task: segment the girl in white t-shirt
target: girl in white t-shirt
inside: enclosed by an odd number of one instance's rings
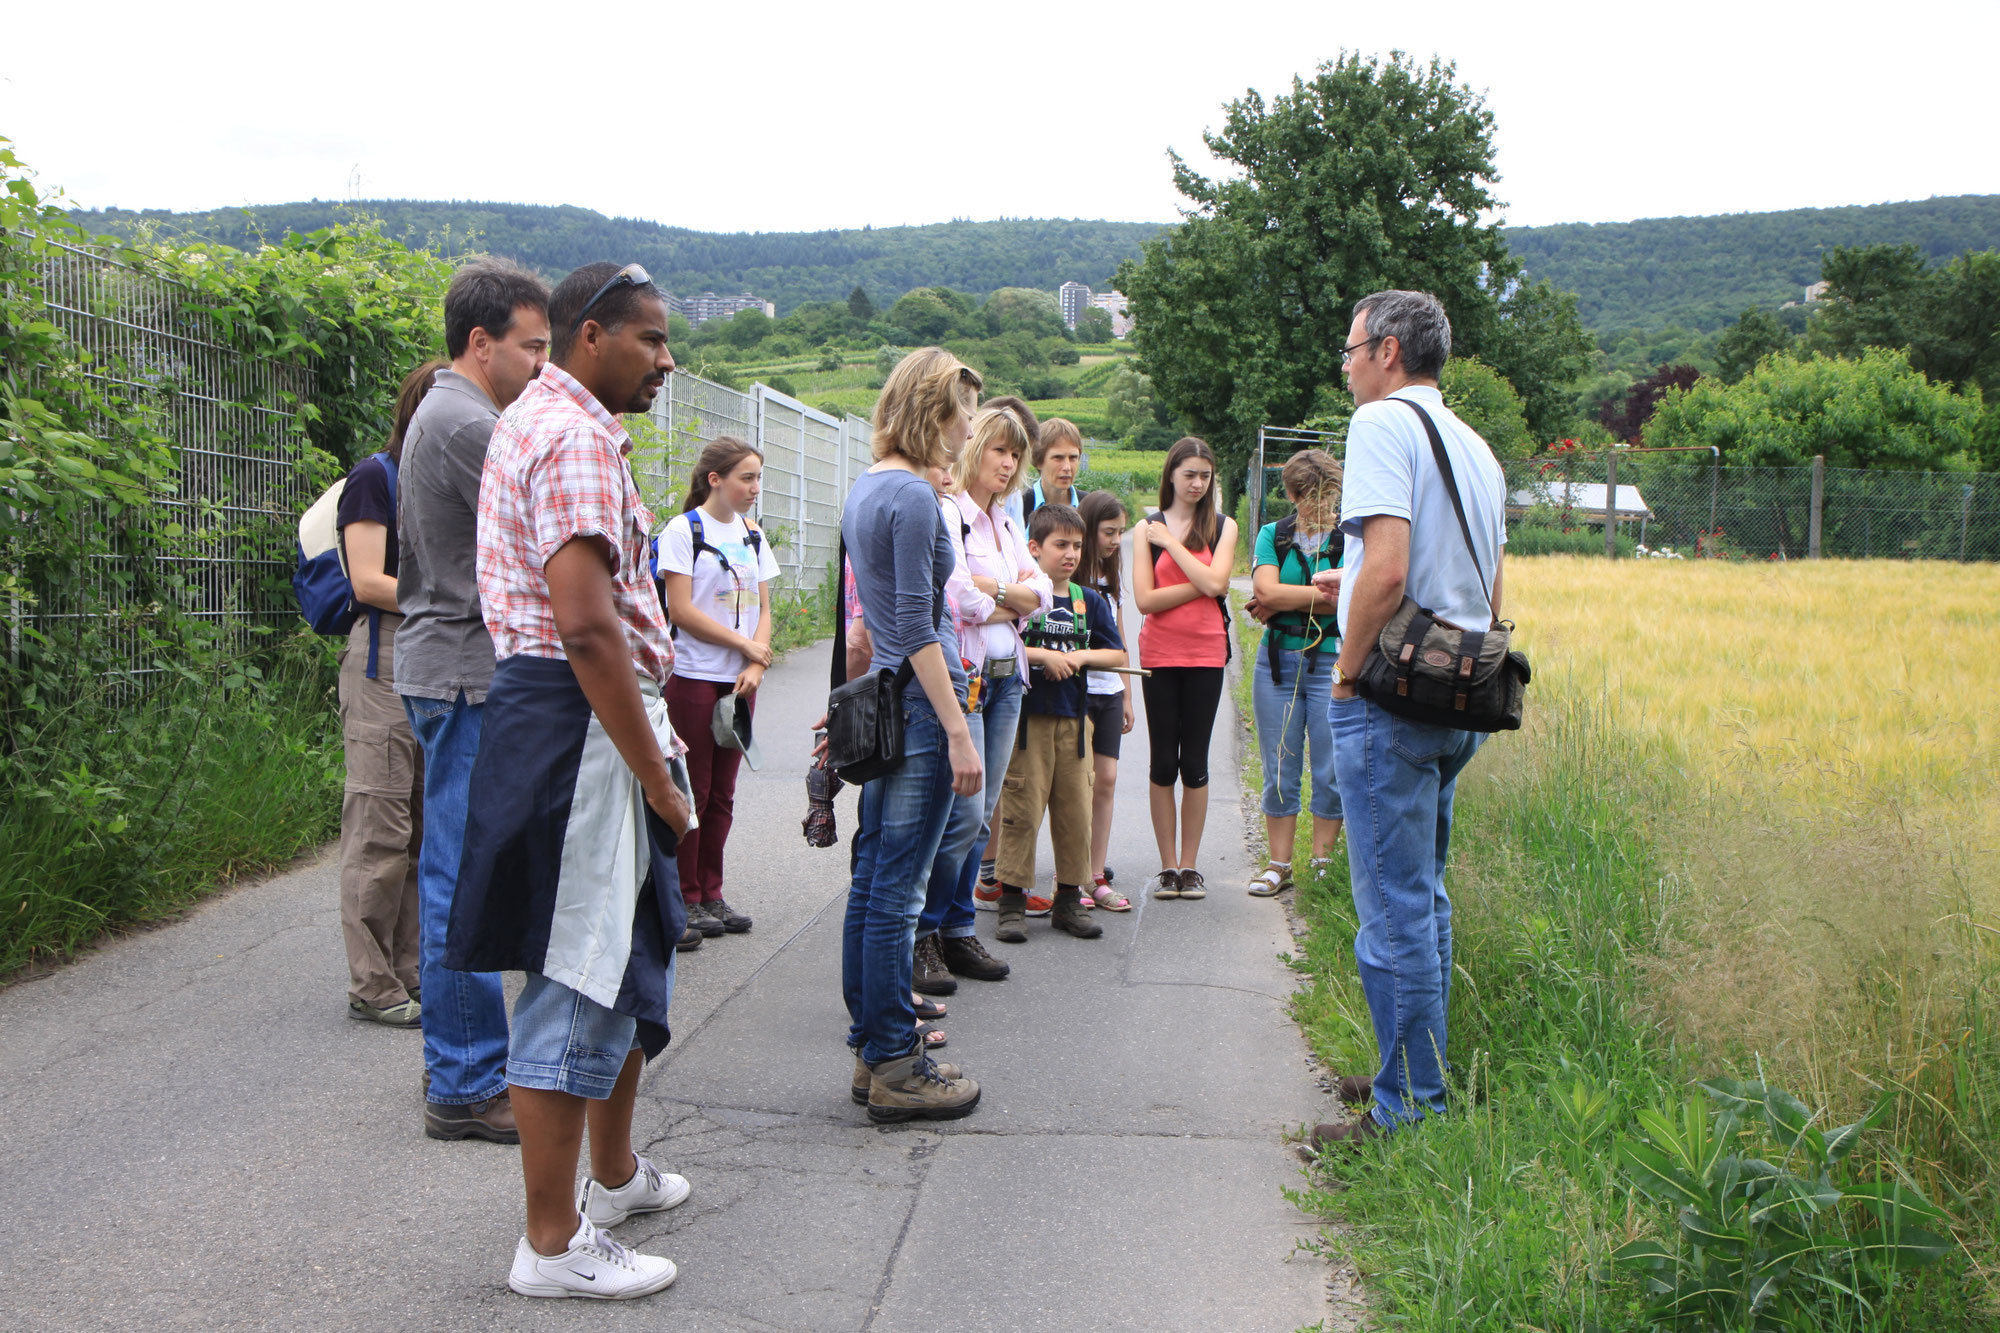
[[[780,571],[767,539],[748,515],[761,493],[762,453],[739,438],[720,437],[705,448],[695,464],[682,513],[670,520],[659,541],[659,564],[675,640],[675,665],[664,692],[674,730],[688,747],[686,759],[697,823],[681,839],[676,857],[691,930],[709,936],[749,931],[753,921],[724,900],[724,851],[733,816],[733,798],[743,751],[717,745],[712,723],[718,702],[735,695],[754,708],[755,693],[772,659],[772,583]]]

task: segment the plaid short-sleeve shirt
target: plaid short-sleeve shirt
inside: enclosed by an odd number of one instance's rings
[[[478,513],[477,577],[484,618],[499,660],[517,654],[564,659],[544,571],[547,560],[575,536],[600,536],[607,542],[612,566],[614,602],[636,670],[662,684],[673,674],[674,651],[663,609],[651,581],[647,550],[653,519],[643,503],[626,461],[633,442],[618,420],[578,381],[550,362],[498,419],[486,454]]]

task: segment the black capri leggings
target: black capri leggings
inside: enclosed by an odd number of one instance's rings
[[[1158,667],[1142,680],[1150,748],[1149,780],[1153,785],[1171,787],[1177,780],[1187,789],[1207,786],[1210,739],[1224,685],[1225,668],[1217,667]]]

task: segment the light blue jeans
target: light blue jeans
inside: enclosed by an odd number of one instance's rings
[[[1253,709],[1264,773],[1261,810],[1268,817],[1296,817],[1301,811],[1301,777],[1309,755],[1312,777],[1312,816],[1317,820],[1341,820],[1342,804],[1335,777],[1333,736],[1329,714],[1333,652],[1318,652],[1309,672],[1304,669],[1306,654],[1297,650],[1277,652],[1282,684],[1272,681],[1269,646],[1265,646],[1251,664]]]
[[[935,862],[917,935],[937,933],[946,938],[967,938],[976,934],[974,897],[981,850],[985,847],[1009,763],[1017,741],[1020,715],[1024,699],[1020,675],[990,677],[985,681],[986,703],[982,711],[967,718],[975,746],[982,755],[984,770],[983,788],[976,796],[957,798]]]
[[[430,1075],[429,1102],[462,1106],[487,1100],[506,1090],[505,1064],[508,1051],[508,1021],[500,973],[462,973],[442,966],[467,817],[470,778],[482,731],[483,704],[468,704],[462,691],[452,700],[402,697],[414,735],[424,751],[425,783],[423,799],[424,833],[419,859],[420,972],[426,1068]]]
[[[921,687],[913,681],[904,692],[904,761],[893,773],[862,785],[852,880],[843,931],[843,995],[851,1020],[847,1042],[871,1065],[910,1054],[916,1042],[911,988],[914,939],[932,867],[954,803],[951,768],[942,725]]]
[[[1443,881],[1449,843],[1456,778],[1479,747],[1482,734],[1399,719],[1365,699],[1332,699],[1330,713],[1338,780],[1345,819],[1352,894],[1359,923],[1354,953],[1382,1059],[1374,1081],[1375,1119],[1389,1129],[1446,1110],[1447,1013],[1451,981],[1451,907]]]

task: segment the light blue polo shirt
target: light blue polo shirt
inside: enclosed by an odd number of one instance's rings
[[[1501,468],[1485,441],[1444,406],[1438,388],[1412,385],[1390,395],[1420,404],[1435,422],[1455,473],[1479,564],[1469,554],[1421,420],[1409,407],[1386,399],[1357,407],[1348,430],[1341,503],[1346,571],[1338,606],[1339,625],[1345,636],[1354,582],[1365,558],[1361,521],[1372,516],[1398,516],[1412,523],[1406,594],[1422,606],[1464,628],[1485,628],[1492,617],[1487,592],[1505,542],[1505,483]]]

